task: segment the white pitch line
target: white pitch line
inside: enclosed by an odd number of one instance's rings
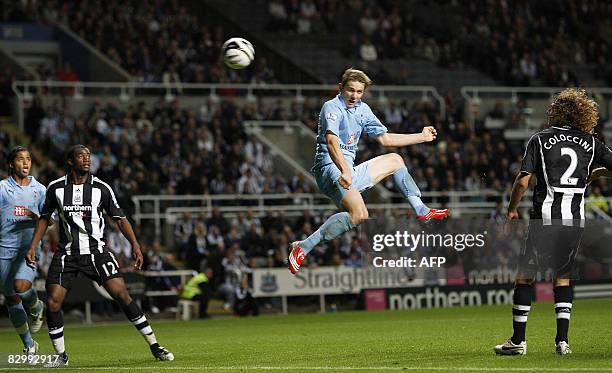
[[[544,372],[551,371],[598,371],[596,372],[608,371],[612,372],[612,367],[586,368],[563,368],[541,367],[516,367],[512,368],[494,367],[412,367],[390,366],[351,367],[345,366],[300,366],[296,367],[288,366],[212,366],[208,367],[204,366],[193,367],[179,366],[175,367],[165,366],[119,367],[72,367],[68,366],[63,369],[88,371],[95,370],[126,371],[155,370],[165,371],[182,370],[194,370],[198,371],[205,370],[219,371],[240,370],[300,370],[323,371],[346,371],[355,370],[359,371],[388,370],[397,371],[401,370],[408,371],[506,371],[517,371],[521,372],[540,371]],[[8,371],[24,371],[31,370],[35,367],[11,367],[2,369]]]

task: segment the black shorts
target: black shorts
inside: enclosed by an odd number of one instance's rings
[[[55,254],[49,267],[46,284],[58,284],[69,290],[72,282],[80,273],[101,285],[108,280],[114,278],[123,277],[119,271],[119,266],[111,252],[104,252],[100,253],[79,255],[67,255],[60,253]]]
[[[519,276],[522,275],[528,278],[535,278],[538,272],[544,276],[549,272],[552,278],[561,278],[576,279],[577,275],[574,265],[580,244],[584,228],[577,226],[549,225],[543,225],[541,220],[530,222],[527,237],[521,249],[519,260]]]

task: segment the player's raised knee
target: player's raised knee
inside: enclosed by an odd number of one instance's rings
[[[389,156],[389,158],[392,163],[394,169],[397,170],[404,166],[405,166],[405,164],[403,158],[397,153],[391,153],[387,155]]]

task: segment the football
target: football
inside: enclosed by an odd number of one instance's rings
[[[235,37],[229,39],[223,44],[222,49],[225,65],[233,69],[243,69],[250,65],[254,58],[255,52],[252,44],[247,39]]]

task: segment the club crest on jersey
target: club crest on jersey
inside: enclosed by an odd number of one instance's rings
[[[27,216],[26,211],[27,210],[26,207],[22,206],[15,206],[14,209],[14,216]]]
[[[336,122],[336,121],[338,118],[336,114],[329,112],[331,113],[327,113],[325,117],[328,122]]]
[[[347,142],[347,145],[351,145],[354,141],[355,135],[353,132],[352,135],[351,133]]]
[[[82,199],[82,189],[80,188],[75,188],[74,191],[72,204],[82,204],[83,200]]]

